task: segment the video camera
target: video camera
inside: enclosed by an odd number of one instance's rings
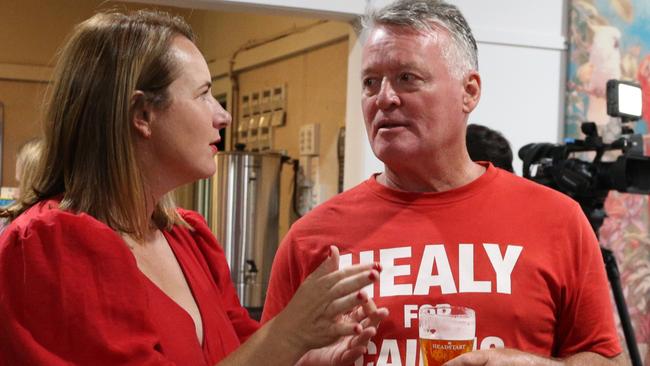
[[[568,140],[565,145],[545,143],[534,143],[523,146],[518,153],[523,162],[523,173],[524,177],[564,193],[575,199],[580,205],[597,236],[606,215],[604,208],[604,202],[610,190],[640,194],[650,194],[650,157],[643,156],[643,138],[625,124],[640,119],[642,112],[642,95],[640,87],[636,84],[609,79],[607,83],[607,114],[613,117],[620,117],[622,122],[621,137],[610,143],[604,143],[598,132],[596,124],[592,122],[582,122],[581,129],[586,136],[584,140]],[[632,365],[642,366],[641,359],[620,281],[620,275],[614,254],[611,250],[601,246],[601,251],[621,322]],[[622,153],[613,161],[603,161],[603,157],[609,152],[618,150]],[[594,156],[591,161],[576,158],[576,154]]]
[[[605,143],[598,133],[596,124],[592,122],[582,122],[581,129],[586,136],[584,140],[567,140],[565,145],[546,143],[533,143],[523,146],[518,153],[523,162],[523,176],[539,183],[567,194],[580,203],[597,233],[605,214],[602,209],[604,200],[610,190],[640,194],[650,194],[650,157],[643,156],[643,140],[641,135],[632,133],[632,129],[627,124],[640,118],[642,113],[642,92],[637,84],[610,79],[607,83],[607,114],[613,117],[622,117],[622,136],[611,143]],[[607,151],[620,151],[621,155],[611,162],[603,161],[603,157]],[[583,160],[585,155],[595,156],[591,161]],[[579,152],[582,158],[575,157]]]

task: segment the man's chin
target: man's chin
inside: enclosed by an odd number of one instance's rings
[[[391,144],[382,143],[384,144],[373,144],[372,149],[376,157],[386,165],[401,164],[407,163],[415,159],[419,159],[424,158],[417,154],[413,146],[406,146],[403,144],[389,143]]]

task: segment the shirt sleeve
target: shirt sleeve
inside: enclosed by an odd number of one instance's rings
[[[262,316],[261,320],[263,324],[270,320],[285,308],[299,287],[303,280],[301,268],[295,261],[293,249],[295,245],[293,233],[291,229],[282,242],[274,258]]]
[[[179,210],[183,218],[191,225],[194,230],[195,239],[206,260],[211,272],[220,291],[225,310],[234,328],[241,343],[245,342],[253,333],[259,329],[260,324],[249,316],[248,312],[241,304],[233,284],[230,273],[230,269],[223,250],[202,216],[196,212],[185,210]]]
[[[25,226],[11,225],[0,238],[0,358],[11,365],[172,365],[160,352],[158,338],[147,315],[147,300],[145,288],[134,258],[117,234],[89,216],[58,212],[43,218],[33,218]]]
[[[572,225],[575,250],[571,255],[575,263],[569,284],[566,289],[565,299],[560,309],[558,325],[555,338],[555,354],[561,357],[566,357],[579,352],[594,352],[607,357],[613,357],[622,352],[614,323],[612,302],[610,294],[610,289],[599,244],[597,239],[587,219],[576,204],[576,213],[574,217],[578,218]]]

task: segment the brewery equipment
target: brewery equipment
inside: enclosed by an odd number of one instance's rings
[[[215,208],[216,236],[223,247],[231,271],[231,275],[242,305],[248,308],[259,308],[263,306],[272,263],[278,244],[280,175],[283,158],[281,154],[269,152],[260,153],[240,151],[219,152],[216,157],[217,164],[215,196],[214,200]]]

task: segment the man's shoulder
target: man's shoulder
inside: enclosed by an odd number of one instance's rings
[[[349,189],[338,194],[318,205],[295,222],[291,229],[307,226],[312,226],[317,223],[327,222],[332,219],[340,220],[343,216],[352,215],[356,212],[363,209],[367,205],[369,200],[372,196],[372,192],[367,186],[367,181],[364,181]]]
[[[530,203],[532,202],[553,205],[567,206],[565,205],[573,206],[578,204],[570,197],[559,191],[531,180],[516,175],[503,170],[499,176],[498,184],[498,188],[502,193],[511,197],[511,199],[520,199],[525,203]]]

